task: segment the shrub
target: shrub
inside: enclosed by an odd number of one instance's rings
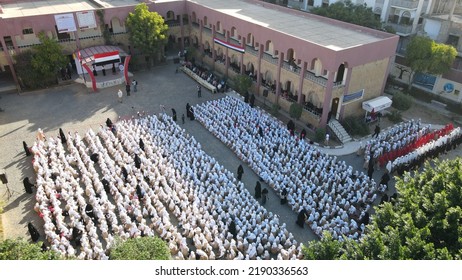
[[[411,106],[413,102],[412,98],[410,95],[398,92],[393,95],[393,100],[392,106],[397,109],[400,110],[404,111],[409,109]]]
[[[281,107],[277,104],[272,104],[270,113],[274,116],[277,116],[279,112],[279,110]]]
[[[140,238],[132,238],[125,241],[119,240],[121,239],[116,239],[116,242],[114,246],[110,251],[110,259],[115,260],[168,260],[171,258],[170,251],[168,247],[167,243],[158,237],[142,237]]]
[[[315,132],[315,142],[321,143],[322,142],[325,140],[326,133],[326,129],[324,128],[317,128]]]
[[[400,111],[396,110],[392,110],[390,114],[387,115],[388,119],[392,122],[394,123],[398,123],[403,121],[402,116]]]
[[[63,259],[60,254],[52,250],[42,251],[41,244],[42,246],[42,242],[35,243],[31,243],[24,239],[19,238],[17,239],[6,239],[0,243],[0,260],[54,260]]]
[[[292,103],[289,110],[290,115],[292,118],[299,119],[301,116],[303,109],[302,105],[298,103]]]
[[[347,117],[341,122],[345,130],[351,135],[365,136],[370,134],[369,126],[364,122],[362,118],[361,118],[350,116],[351,117]]]

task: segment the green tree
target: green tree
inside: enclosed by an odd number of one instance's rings
[[[125,241],[117,240],[115,245],[110,251],[109,257],[113,260],[169,260],[171,256],[169,249],[166,243],[161,239],[157,237],[142,237],[140,238],[135,238],[129,239]]]
[[[245,95],[252,84],[252,80],[249,76],[240,74],[240,75],[235,76],[234,81],[234,86],[238,93],[242,94],[240,95]]]
[[[437,75],[443,74],[449,71],[457,55],[457,51],[453,46],[444,44],[438,43],[427,37],[420,36],[416,36],[412,38],[407,47],[405,56],[406,62],[411,69],[408,82],[409,89],[411,88],[413,79],[414,79],[416,73],[427,73]]]
[[[62,48],[56,40],[48,37],[45,33],[41,32],[38,34],[41,44],[34,46],[29,50],[16,54],[14,58],[16,62],[15,67],[23,87],[31,89],[47,87],[57,83],[57,74],[60,68],[66,67],[68,61],[66,57],[62,52]]]
[[[59,254],[51,250],[46,251],[42,251],[41,246],[41,242],[37,243],[31,243],[23,239],[19,238],[17,239],[7,239],[0,243],[0,260],[57,260],[62,258]]]
[[[141,3],[136,5],[134,13],[130,12],[126,20],[126,24],[130,35],[130,42],[144,54],[148,67],[150,67],[153,59],[158,55],[162,53],[163,48],[167,41],[167,36],[168,26],[164,23],[164,19],[156,12],[150,12],[148,7],[145,3]]]
[[[337,2],[330,5],[326,7],[316,7],[310,10],[311,12],[318,15],[335,19],[371,28],[376,29],[382,29],[382,25],[380,21],[373,12],[371,7],[369,7],[365,4],[354,4],[348,0],[344,2]]]
[[[303,109],[303,106],[301,104],[297,103],[292,103],[289,110],[290,116],[293,118],[299,119],[301,117]]]
[[[459,235],[462,231],[462,172],[462,157],[454,160],[427,162],[423,171],[415,174],[406,173],[403,179],[397,179],[396,188],[399,196],[393,203],[387,202],[378,207],[370,225],[366,226],[366,232],[358,242],[349,240],[341,242],[334,240],[327,234],[319,241],[312,241],[302,248],[306,259],[397,259],[401,260],[408,259],[420,260],[427,259],[462,259],[462,239]]]

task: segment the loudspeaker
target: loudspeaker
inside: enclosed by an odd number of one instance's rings
[[[3,184],[7,184],[8,183],[8,179],[7,178],[6,173],[1,173],[0,176],[0,180]]]

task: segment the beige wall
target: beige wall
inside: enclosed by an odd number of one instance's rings
[[[282,87],[281,85],[281,90],[285,89],[286,83],[287,81],[291,81],[291,88],[290,90],[294,95],[296,91],[298,92],[300,78],[299,74],[297,74],[291,71],[281,68],[280,80]],[[275,69],[277,68],[274,64]]]
[[[364,89],[364,94],[363,99],[354,101],[345,105],[344,110],[344,117],[351,116],[349,115],[359,116],[364,114],[364,110],[362,108],[362,102],[366,101],[381,95],[382,86],[386,75],[388,66],[389,58],[385,58],[387,59],[380,60],[356,67],[351,70],[351,79],[349,85],[348,93],[352,93]]]

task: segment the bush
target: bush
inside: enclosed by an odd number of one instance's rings
[[[403,121],[402,116],[400,112],[401,111],[396,110],[392,110],[390,114],[387,115],[388,119],[392,122],[395,123],[395,124]]]
[[[272,104],[270,113],[274,116],[277,116],[281,107],[277,104]]]
[[[117,238],[116,243],[110,251],[110,259],[113,260],[169,260],[171,256],[167,243],[158,237],[142,237],[140,238],[132,238],[125,241],[118,239]]]
[[[317,128],[315,132],[315,137],[314,137],[315,142],[320,143],[324,141],[325,139],[326,133],[326,129],[324,128]]]
[[[292,118],[299,119],[301,116],[303,109],[302,105],[298,103],[292,103],[289,110],[290,115]]]
[[[393,100],[392,106],[397,109],[400,110],[404,111],[409,109],[412,105],[413,101],[412,97],[410,95],[398,92],[394,94],[393,97],[392,102]]]
[[[63,259],[60,254],[52,250],[42,251],[41,244],[42,246],[42,242],[35,243],[31,243],[24,239],[19,238],[17,239],[6,239],[0,243],[0,260],[56,260]]]
[[[351,135],[365,136],[370,134],[369,126],[364,122],[362,118],[361,118],[350,116],[351,117],[347,117],[341,122],[345,130]]]

